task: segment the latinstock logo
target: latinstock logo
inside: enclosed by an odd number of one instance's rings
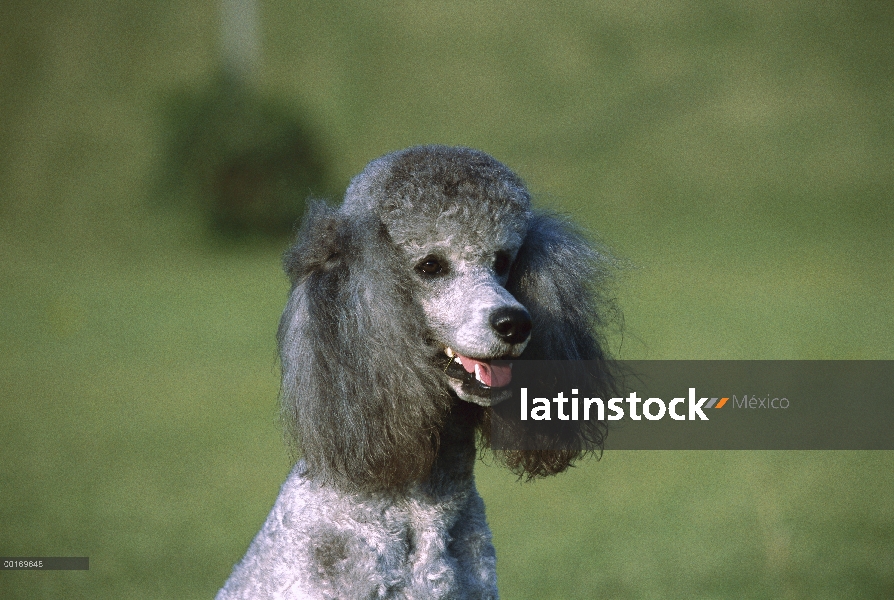
[[[543,397],[534,397],[529,400],[529,389],[523,386],[520,390],[521,399],[520,417],[522,421],[532,420],[543,421],[557,420],[566,421],[590,420],[594,418],[599,421],[619,421],[627,416],[634,421],[643,420],[657,421],[667,417],[678,421],[710,420],[704,411],[721,409],[728,404],[729,397],[697,397],[695,388],[690,386],[688,398],[677,397],[667,402],[658,397],[640,398],[635,391],[625,398],[611,398],[606,401],[598,397],[581,397],[577,388],[572,389],[568,398],[562,391],[551,399]],[[740,403],[736,405],[740,408],[752,408],[751,404],[760,405],[758,399],[752,397],[753,403],[745,395]],[[784,399],[786,404],[784,408],[788,408],[788,400]],[[738,399],[733,396],[735,405]]]
[[[510,392],[492,407],[490,440],[496,450],[553,450],[557,448],[602,450],[894,450],[894,361],[741,360],[531,361],[516,365]]]

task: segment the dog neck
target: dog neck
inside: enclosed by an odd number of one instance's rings
[[[428,479],[420,483],[420,491],[435,497],[443,497],[466,491],[473,484],[475,459],[477,454],[475,441],[477,421],[479,421],[481,408],[457,399],[444,424],[439,433],[438,452]]]
[[[324,486],[339,489],[344,493],[366,495],[373,497],[391,497],[394,502],[404,498],[425,498],[437,502],[460,496],[465,496],[474,486],[474,466],[476,455],[476,432],[483,416],[484,408],[455,398],[434,438],[437,449],[429,473],[425,478],[413,481],[399,487],[368,487],[358,485],[349,478],[333,470],[312,466],[309,460],[301,460],[296,466],[298,475]]]

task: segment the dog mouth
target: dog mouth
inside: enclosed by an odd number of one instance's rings
[[[503,388],[509,385],[512,379],[512,363],[506,360],[496,359],[484,359],[469,357],[461,354],[446,346],[444,352],[450,360],[444,371],[447,376],[460,381],[465,389],[488,392],[493,389]]]

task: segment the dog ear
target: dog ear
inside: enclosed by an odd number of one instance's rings
[[[353,490],[395,489],[428,476],[437,451],[437,433],[450,406],[450,394],[441,388],[438,371],[430,368],[432,358],[421,311],[412,301],[409,273],[405,273],[381,223],[371,215],[346,214],[321,204],[311,206],[294,247],[285,255],[285,267],[294,284],[278,333],[283,372],[282,413],[287,436],[304,458],[311,473],[319,480]]]
[[[294,286],[311,273],[315,271],[328,270],[341,262],[345,244],[337,211],[321,201],[310,201],[295,244],[283,256],[283,266]]]
[[[605,254],[598,251],[567,221],[557,216],[544,213],[534,215],[525,239],[510,273],[507,289],[528,309],[533,321],[532,337],[524,353],[524,358],[535,360],[595,360],[605,357],[600,332],[614,312],[611,301],[607,301],[603,290],[611,275],[612,260]]]
[[[533,323],[531,339],[520,359],[536,361],[588,361],[572,363],[550,362],[546,370],[550,375],[538,390],[579,380],[595,395],[610,397],[615,385],[612,363],[608,359],[600,333],[616,314],[612,301],[606,298],[605,290],[611,277],[613,262],[607,254],[596,250],[566,219],[546,213],[535,213],[524,241],[510,273],[507,288],[529,311]],[[503,449],[495,449],[495,454],[516,474],[530,479],[563,472],[584,454],[601,451],[606,431],[605,424],[597,421],[560,421],[547,424],[537,422],[517,423],[518,411],[507,403],[488,413],[489,424],[482,430],[487,445],[497,436]]]

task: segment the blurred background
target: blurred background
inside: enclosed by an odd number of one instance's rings
[[[277,423],[278,369],[273,335],[289,289],[279,259],[308,194],[337,201],[351,177],[384,152],[420,143],[462,144],[489,152],[524,177],[540,205],[569,213],[628,263],[616,287],[625,327],[612,336],[612,352],[625,359],[894,359],[894,8],[886,2],[643,1],[621,2],[332,2],[275,0],[203,2],[5,2],[0,7],[0,554],[7,556],[90,556],[89,572],[0,572],[2,598],[207,598],[214,595],[261,525],[290,466]],[[894,454],[887,452],[613,452],[551,480],[525,485],[484,461],[476,471],[497,547],[500,590],[503,598],[894,598]]]

